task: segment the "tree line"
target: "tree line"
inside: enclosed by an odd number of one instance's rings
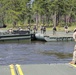
[[[61,26],[68,25],[68,26],[73,25],[76,23],[76,0],[32,0],[34,1],[30,0],[0,0],[0,24],[6,25],[11,24],[9,25],[15,27],[19,25],[22,26],[30,25],[29,26],[33,25],[40,26],[38,25],[51,26],[59,26],[57,25]]]

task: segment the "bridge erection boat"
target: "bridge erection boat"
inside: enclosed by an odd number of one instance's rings
[[[45,41],[46,41],[44,35],[45,34],[37,33],[35,35],[36,40]]]
[[[71,36],[52,36],[54,35],[50,36],[44,34],[38,33],[36,33],[35,36],[37,40],[49,42],[52,41],[70,41],[68,40],[72,41],[73,39],[73,37]]]
[[[23,41],[21,40],[25,41],[24,40],[28,41],[26,40],[31,40],[31,36],[30,31],[19,31],[15,30],[11,33],[5,32],[0,32],[0,42],[3,41],[1,42],[10,41]]]

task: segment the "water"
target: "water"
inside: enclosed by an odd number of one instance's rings
[[[75,43],[76,42],[69,41],[71,42],[42,42],[34,41],[36,42],[21,43],[4,43],[0,44],[0,65],[4,65],[15,64],[41,64],[56,63],[67,63],[71,61],[72,59],[72,54]]]

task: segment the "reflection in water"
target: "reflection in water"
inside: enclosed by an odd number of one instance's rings
[[[74,48],[75,42],[69,41],[71,42],[47,42],[33,41],[34,42],[24,43],[4,43],[0,44],[0,64],[2,65],[6,64],[4,65],[9,64],[34,64],[49,63],[68,63],[70,60],[71,62],[73,49]]]
[[[44,55],[52,56],[53,55],[59,59],[63,59],[72,57],[72,53],[65,53],[61,52],[49,51],[45,51],[43,52],[39,52],[42,53]]]

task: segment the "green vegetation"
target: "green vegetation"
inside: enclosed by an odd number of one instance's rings
[[[19,26],[23,27],[36,25],[38,27],[42,25],[47,26],[48,28],[53,26],[57,26],[59,30],[61,30],[60,27],[63,29],[64,26],[67,25],[72,28],[71,29],[71,31],[74,27],[75,29],[76,19],[76,0],[34,0],[33,2],[30,0],[0,0],[0,26],[1,24],[5,25],[4,24],[8,26],[6,27],[19,27]]]

